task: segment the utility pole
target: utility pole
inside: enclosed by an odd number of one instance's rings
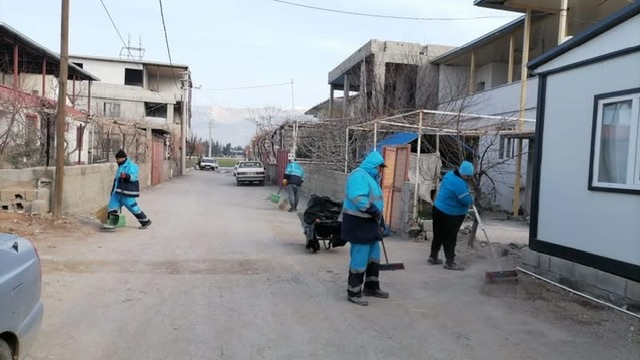
[[[186,175],[186,130],[189,111],[190,100],[189,97],[189,91],[191,87],[190,78],[190,73],[188,69],[183,72],[182,84],[183,96],[182,112],[181,131],[181,175]]]
[[[208,153],[208,157],[212,157],[212,134],[213,120],[210,116],[209,121],[209,139],[208,143],[209,143]]]
[[[296,117],[294,122],[293,137],[293,146],[292,153],[294,158],[295,158],[297,150],[298,130],[298,118]],[[292,116],[295,116],[294,111],[295,111],[294,98],[294,82],[292,78],[291,80],[291,87],[292,109]]]
[[[62,214],[62,206],[65,158],[65,151],[66,113],[67,82],[68,76],[68,39],[69,17],[69,0],[62,0],[61,13],[61,49],[60,54],[59,77],[58,99],[56,119],[56,167],[54,189],[53,214],[55,218],[60,218]]]

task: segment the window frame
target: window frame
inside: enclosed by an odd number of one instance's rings
[[[588,189],[591,191],[636,194],[640,195],[640,88],[635,88],[615,92],[600,94],[594,96],[591,148],[589,170]],[[603,111],[604,105],[632,100],[629,145],[629,154],[627,160],[627,180],[625,184],[607,183],[598,181],[600,162],[600,150],[602,129]]]

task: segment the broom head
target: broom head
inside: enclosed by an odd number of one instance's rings
[[[405,270],[405,268],[404,263],[388,263],[384,264],[380,264],[379,266],[379,270],[382,271],[390,271],[401,270]]]
[[[487,282],[508,281],[518,280],[518,274],[517,270],[511,269],[510,270],[492,271],[487,271],[485,275]]]
[[[108,205],[106,205],[102,207],[95,212],[95,217],[102,223],[106,223],[108,218]]]
[[[287,198],[280,198],[278,203],[278,207],[280,210],[284,210],[289,204],[289,202]]]

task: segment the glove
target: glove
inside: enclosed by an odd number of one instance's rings
[[[372,216],[376,221],[378,224],[380,221],[380,217],[383,215],[379,212],[381,211],[373,204],[371,204],[369,208],[365,209],[364,212]]]

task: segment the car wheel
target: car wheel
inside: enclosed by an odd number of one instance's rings
[[[0,339],[0,360],[14,360],[11,349],[7,343],[3,340]]]
[[[264,180],[259,183],[261,187],[262,186],[265,186],[265,181]]]
[[[241,182],[240,181],[236,181],[236,185],[239,186],[241,186]]]

